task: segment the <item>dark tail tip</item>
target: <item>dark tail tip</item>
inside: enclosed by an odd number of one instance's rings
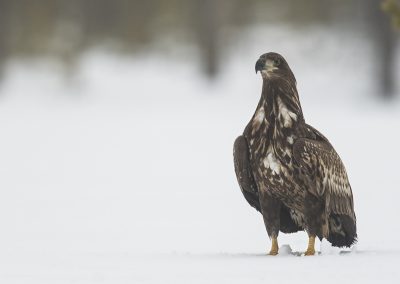
[[[330,232],[328,237],[328,241],[335,247],[350,247],[357,242],[356,223],[352,218],[346,215],[336,214],[332,214],[329,218],[329,228]]]

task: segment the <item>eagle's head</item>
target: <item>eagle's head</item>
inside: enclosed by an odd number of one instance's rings
[[[293,80],[295,83],[295,78],[288,64],[284,58],[280,54],[272,52],[262,54],[256,63],[255,68],[256,74],[259,70],[263,79],[266,80],[277,78],[281,78]]]

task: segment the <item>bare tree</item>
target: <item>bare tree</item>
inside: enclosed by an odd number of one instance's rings
[[[395,80],[394,76],[395,72],[395,66],[396,36],[394,28],[391,24],[390,17],[387,16],[381,8],[381,2],[374,0],[363,0],[363,6],[366,10],[367,21],[373,44],[375,54],[373,57],[375,69],[377,81],[380,90],[380,94],[385,98],[390,98],[394,96]]]
[[[220,25],[218,13],[220,7],[221,1],[213,0],[196,0],[195,4],[196,10],[194,13],[195,17],[195,23],[197,34],[197,38],[199,42],[201,52],[203,52],[202,58],[204,59],[203,64],[206,73],[209,77],[213,77],[217,74],[218,70],[218,40]]]

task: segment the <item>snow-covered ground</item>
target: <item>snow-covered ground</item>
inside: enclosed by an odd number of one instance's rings
[[[65,79],[55,65],[43,60],[27,62],[12,61],[8,65],[0,91],[0,283],[288,283],[292,281],[299,283],[399,283],[400,225],[398,212],[400,175],[398,171],[400,127],[400,105],[398,101],[388,105],[375,100],[371,88],[367,45],[364,41],[345,34],[337,40],[341,45],[350,42],[346,48],[339,48],[331,38],[314,30],[313,41],[292,35],[289,40],[277,32],[270,31],[269,37],[260,42],[259,31],[255,30],[242,42],[257,43],[254,47],[239,45],[231,49],[224,59],[222,76],[210,83],[200,75],[189,53],[170,59],[152,53],[130,58],[123,58],[95,50],[83,56],[74,77]],[[324,133],[336,147],[346,165],[353,189],[358,223],[359,244],[350,251],[334,249],[323,242],[322,253],[314,257],[298,257],[288,253],[289,247],[297,253],[305,250],[307,239],[306,234],[280,235],[281,254],[276,257],[265,256],[269,243],[261,216],[246,203],[239,190],[233,170],[232,143],[242,131],[253,112],[260,95],[261,79],[254,74],[254,63],[260,54],[268,50],[279,51],[286,57],[296,76],[306,120]]]

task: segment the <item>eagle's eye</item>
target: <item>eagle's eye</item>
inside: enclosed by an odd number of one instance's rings
[[[282,61],[278,58],[274,60],[274,64],[275,66],[279,66],[281,62]]]

